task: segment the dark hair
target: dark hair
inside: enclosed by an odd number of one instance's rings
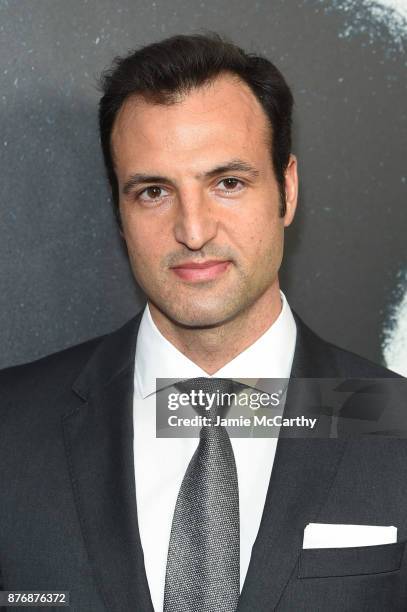
[[[274,170],[280,193],[280,215],[284,216],[286,208],[285,197],[285,171],[287,167],[291,150],[291,129],[293,98],[290,90],[282,74],[269,60],[257,55],[247,53],[239,47],[215,33],[208,34],[178,35],[143,47],[124,57],[115,58],[111,68],[102,73],[100,87],[103,93],[99,107],[99,124],[102,149],[108,177],[111,187],[115,213],[120,226],[119,199],[118,187],[111,147],[111,135],[116,115],[126,99],[132,95],[139,95],[154,103],[163,104],[171,104],[192,89],[210,81],[222,73],[227,72],[235,74],[248,85],[261,104],[268,117],[271,127],[271,154]]]

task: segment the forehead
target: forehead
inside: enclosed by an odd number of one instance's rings
[[[149,161],[163,161],[166,156],[178,161],[191,161],[195,155],[210,154],[228,154],[236,155],[237,149],[253,155],[259,152],[259,148],[268,151],[270,128],[268,119],[263,108],[247,84],[232,75],[225,74],[202,86],[194,89],[172,104],[165,105],[150,102],[139,96],[134,96],[127,99],[117,115],[112,134],[112,148],[116,166],[135,157]]]

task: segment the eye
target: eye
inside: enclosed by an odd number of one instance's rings
[[[157,185],[153,185],[146,188],[137,194],[137,198],[142,201],[146,202],[150,202],[159,200],[169,194],[167,190]]]
[[[224,193],[235,193],[240,191],[243,189],[244,185],[243,181],[234,177],[228,177],[223,179],[217,183],[217,187],[224,185],[223,186],[223,190],[221,187],[220,191]]]

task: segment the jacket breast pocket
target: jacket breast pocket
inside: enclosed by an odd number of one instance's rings
[[[298,572],[298,578],[318,578],[382,573],[396,571],[400,569],[406,541],[389,544],[357,547],[302,549],[300,554]]]

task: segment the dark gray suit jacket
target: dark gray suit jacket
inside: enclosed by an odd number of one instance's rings
[[[8,369],[0,373],[0,583],[4,590],[70,590],[72,612],[152,612],[152,608],[138,529],[133,460],[133,432],[132,409],[134,353],[141,313],[117,331],[29,364]],[[326,440],[280,438],[278,444],[264,511],[237,612],[300,611],[378,611],[407,610],[407,561],[404,550],[407,537],[407,441],[402,439]],[[298,332],[292,375],[298,377],[389,377],[395,374],[321,340],[296,316]],[[398,526],[398,543],[347,549],[302,550],[303,529],[308,522],[390,525]]]

